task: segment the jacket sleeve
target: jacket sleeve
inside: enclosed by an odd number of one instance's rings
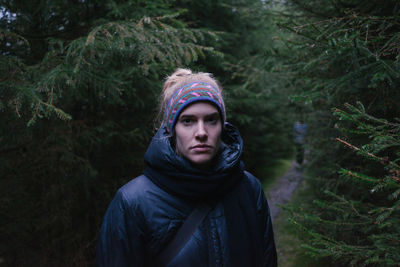
[[[273,267],[273,266],[277,266],[277,254],[274,240],[274,236],[273,231],[269,208],[266,197],[265,196],[263,192],[261,194],[261,214],[262,222],[264,229],[264,266]]]
[[[251,174],[246,172],[247,176],[253,178],[252,180],[254,184],[255,188],[255,192],[257,197],[257,208],[258,216],[264,237],[263,240],[263,257],[264,259],[263,266],[272,267],[277,266],[277,254],[274,240],[274,236],[271,218],[268,203],[261,185],[258,179]]]
[[[96,256],[97,266],[104,267],[109,267],[116,266],[120,267],[131,266],[144,266],[144,237],[140,222],[140,216],[135,213],[135,203],[130,203],[124,196],[123,191],[119,190],[110,204],[105,215],[99,235],[97,245]]]

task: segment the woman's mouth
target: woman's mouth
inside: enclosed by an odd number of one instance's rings
[[[198,144],[200,145],[196,145],[192,147],[192,150],[199,153],[202,153],[210,151],[212,148],[213,147],[205,144]]]

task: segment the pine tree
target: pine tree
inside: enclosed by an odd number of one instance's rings
[[[59,266],[63,264],[70,266],[88,265],[93,263],[95,239],[105,209],[116,189],[143,169],[143,155],[153,129],[152,118],[157,109],[157,97],[163,78],[179,66],[191,63],[210,53],[217,54],[212,48],[204,45],[204,38],[215,38],[215,33],[188,28],[177,17],[178,13],[163,1],[143,2],[142,9],[136,9],[138,3],[130,1],[112,2],[102,5],[94,1],[80,1],[68,5],[62,1],[34,1],[27,5],[24,1],[2,2],[2,13],[8,15],[1,18],[2,32],[1,38],[0,73],[0,141],[1,147],[0,162],[2,222],[0,230],[1,240],[12,240],[12,244],[3,241],[0,246],[1,256],[8,265]],[[131,14],[122,11],[137,10]]]
[[[334,261],[334,265],[342,264],[346,266],[351,265],[390,266],[398,263],[398,226],[395,222],[398,218],[397,186],[397,165],[398,126],[396,122],[400,109],[398,48],[399,4],[395,1],[344,1],[336,2],[295,0],[289,2],[293,10],[280,25],[293,32],[294,36],[289,41],[295,44],[293,54],[290,77],[293,81],[293,100],[299,101],[304,105],[310,130],[308,135],[310,153],[307,171],[308,181],[314,202],[291,208],[296,223],[311,236],[306,246],[314,257],[328,257]],[[362,156],[357,158],[349,148],[357,151]],[[340,129],[345,129],[346,138],[335,139],[344,134]],[[364,106],[354,107],[358,102],[362,102]]]
[[[341,130],[346,134],[368,136],[370,142],[360,146],[352,144],[350,140],[346,140],[342,137],[336,140],[358,154],[357,158],[364,157],[362,168],[355,166],[351,169],[342,169],[338,172],[342,180],[349,185],[353,192],[333,192],[328,190],[324,190],[325,198],[314,200],[312,213],[303,213],[296,211],[296,208],[291,209],[293,222],[306,231],[310,239],[304,247],[308,249],[310,254],[315,257],[330,257],[345,266],[397,266],[400,259],[399,245],[400,235],[400,167],[398,163],[400,159],[400,154],[397,148],[400,144],[400,123],[376,118],[367,114],[362,104],[358,102],[358,107],[347,105],[349,111],[335,109],[335,114],[341,121],[349,122],[352,127],[347,126]]]
[[[222,71],[221,77],[225,90],[228,109],[228,120],[237,125],[245,142],[244,161],[247,168],[262,179],[265,175],[265,168],[271,165],[275,160],[290,157],[292,153],[291,134],[293,119],[287,111],[289,104],[288,91],[290,87],[279,71],[283,63],[282,56],[286,53],[286,49],[282,47],[282,43],[278,36],[281,34],[274,24],[273,20],[275,9],[275,5],[259,1],[246,1],[235,1],[235,5],[227,4],[221,6],[225,19],[216,25],[225,29],[223,46],[219,49],[229,56],[222,66],[223,70],[216,70],[218,74]],[[214,64],[213,68],[218,65]]]
[[[213,73],[225,88],[231,121],[238,123],[247,146],[246,158],[252,171],[260,167],[255,162],[270,158],[285,148],[281,155],[287,155],[290,145],[285,135],[285,124],[277,126],[284,119],[284,112],[274,109],[279,103],[272,101],[275,90],[267,88],[275,83],[261,75],[253,75],[250,83],[244,85],[247,76],[239,76],[241,66],[247,68],[258,53],[263,53],[263,43],[270,38],[267,25],[258,31],[260,23],[270,23],[264,17],[259,19],[249,14],[249,7],[260,3],[252,0],[232,1],[228,0],[176,1],[155,0],[149,1],[80,1],[37,0],[33,1],[0,1],[0,122],[0,192],[1,212],[0,239],[13,241],[0,243],[1,258],[7,265],[58,266],[93,266],[97,233],[106,209],[117,188],[142,172],[144,152],[153,133],[155,116],[157,112],[157,99],[164,78],[180,66]],[[269,69],[260,60],[253,74]],[[242,105],[251,108],[250,120],[246,119]],[[274,135],[279,135],[279,142],[273,139]],[[271,82],[264,87],[263,79]],[[262,16],[262,8],[255,16]],[[259,131],[261,121],[265,125]]]

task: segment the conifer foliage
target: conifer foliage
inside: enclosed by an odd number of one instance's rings
[[[262,40],[256,43],[250,39],[259,34],[263,40],[269,38],[269,33],[256,33],[258,20],[245,14],[255,1],[205,0],[197,1],[175,0],[143,0],[101,1],[93,0],[71,1],[56,0],[10,1],[0,0],[0,237],[0,264],[14,266],[93,266],[97,234],[107,206],[118,188],[143,171],[143,155],[153,133],[155,116],[158,108],[157,100],[164,78],[180,66],[213,73],[222,82],[230,107],[228,118],[240,127],[248,149],[245,154],[251,170],[256,170],[264,158],[270,159],[276,154],[287,155],[290,151],[290,143],[285,135],[287,123],[272,123],[260,130],[260,121],[268,122],[268,115],[276,122],[284,121],[283,110],[275,112],[274,108],[279,103],[270,101],[265,109],[264,102],[271,99],[267,88],[259,86],[261,76],[254,78],[251,86],[243,85],[247,78],[231,75],[239,72],[238,66],[249,66],[247,58],[262,51]],[[243,103],[252,109],[251,120],[246,119],[246,110],[241,108]],[[272,142],[275,133],[281,142]],[[258,70],[265,70],[265,65],[260,64]]]
[[[290,40],[293,44],[296,52],[291,65],[292,77],[295,85],[293,99],[302,102],[305,108],[310,131],[308,136],[310,153],[307,171],[308,183],[314,199],[313,203],[303,203],[299,206],[290,208],[294,223],[311,236],[305,246],[312,256],[332,259],[332,265],[355,266],[396,266],[399,261],[399,236],[400,232],[399,217],[399,148],[400,79],[398,52],[400,48],[398,40],[400,25],[399,15],[400,9],[398,1],[310,1],[294,0],[289,2],[295,16],[287,16],[281,26],[291,30],[295,36]]]
[[[334,113],[341,121],[350,122],[352,127],[347,126],[341,130],[345,133],[368,136],[369,142],[360,146],[354,145],[342,138],[337,138],[336,140],[365,160],[361,161],[365,168],[340,169],[338,173],[343,181],[349,184],[350,192],[342,191],[333,192],[328,189],[324,191],[325,197],[314,201],[312,214],[299,212],[292,209],[292,220],[307,232],[310,236],[310,242],[305,246],[314,257],[331,257],[335,260],[345,265],[357,266],[364,265],[396,266],[400,259],[399,245],[400,235],[400,167],[400,154],[398,150],[400,143],[400,121],[394,122],[376,118],[367,114],[362,104],[358,102],[358,107],[347,105],[348,111],[335,109]]]
[[[73,3],[62,1],[7,1],[1,3],[1,16],[0,95],[0,157],[1,232],[0,260],[10,265],[59,266],[64,262],[67,266],[92,265],[94,257],[95,238],[105,209],[116,189],[133,176],[140,174],[143,167],[143,154],[152,132],[152,118],[157,108],[157,97],[163,78],[177,67],[189,64],[211,53],[219,55],[212,48],[205,45],[204,38],[214,38],[215,34],[204,30],[188,29],[183,21],[176,20],[177,13],[163,1],[153,1],[139,11],[123,14],[120,6],[112,1],[101,5],[96,1],[77,1]],[[122,3],[124,11],[136,9],[135,0]]]

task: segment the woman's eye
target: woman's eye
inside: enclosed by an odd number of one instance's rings
[[[193,120],[189,118],[184,118],[186,119],[182,119],[181,122],[182,123],[185,125],[190,125],[193,121]]]
[[[211,117],[207,119],[207,122],[211,124],[216,124],[218,122],[218,118],[216,117]]]

